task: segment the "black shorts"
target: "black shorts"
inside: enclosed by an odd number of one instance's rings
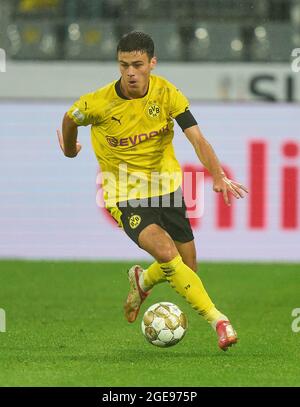
[[[186,215],[186,208],[181,189],[181,187],[174,192],[166,195],[136,200],[131,200],[123,202],[119,202],[117,205],[121,215],[120,219],[125,232],[138,246],[138,238],[141,231],[147,226],[151,224],[156,224],[166,230],[173,240],[183,243],[192,241],[194,238],[188,217]]]

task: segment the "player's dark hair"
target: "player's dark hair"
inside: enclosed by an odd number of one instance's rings
[[[141,32],[136,31],[132,31],[132,32],[125,34],[120,40],[117,47],[117,54],[119,51],[123,52],[127,52],[138,51],[147,53],[149,60],[154,56],[154,43],[152,39],[148,34]]]

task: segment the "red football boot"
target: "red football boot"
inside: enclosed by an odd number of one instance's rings
[[[216,331],[219,339],[218,344],[220,348],[224,351],[227,351],[229,347],[230,347],[234,344],[236,344],[238,340],[237,335],[235,331],[230,322],[230,321],[226,320],[222,320],[217,323],[216,327]]]
[[[135,265],[128,270],[128,276],[130,287],[128,295],[124,305],[124,310],[126,319],[131,323],[135,321],[138,315],[141,305],[151,292],[150,290],[146,292],[140,287],[139,283],[139,279],[140,275],[143,271],[143,270],[139,265]]]

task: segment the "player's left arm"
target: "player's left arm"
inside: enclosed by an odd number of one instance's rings
[[[232,193],[236,199],[245,197],[244,196],[243,192],[249,193],[248,192],[247,188],[241,184],[227,178],[225,173],[219,161],[217,156],[209,142],[205,138],[200,129],[198,125],[191,123],[191,126],[183,129],[186,136],[193,146],[196,153],[198,157],[201,162],[210,173],[212,177],[213,181],[213,190],[216,192],[222,192],[224,200],[227,205],[230,206],[230,201],[228,196],[228,192]]]
[[[244,196],[243,192],[248,192],[246,187],[238,183],[227,178],[225,173],[212,147],[203,135],[198,126],[197,122],[189,109],[189,103],[186,97],[181,92],[179,89],[170,86],[171,91],[170,113],[171,117],[175,119],[193,146],[198,157],[201,162],[210,173],[213,179],[213,190],[216,192],[222,192],[224,200],[227,205],[230,205],[230,201],[228,196],[228,192],[231,192],[237,199]]]

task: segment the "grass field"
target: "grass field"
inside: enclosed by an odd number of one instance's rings
[[[237,346],[225,353],[218,349],[216,335],[205,321],[200,318],[166,283],[157,286],[143,307],[143,311],[151,304],[158,301],[173,301],[187,313],[189,320],[189,329],[183,341],[174,347],[165,349],[157,348],[146,342],[140,330],[141,314],[136,323],[131,325],[124,320],[122,307],[128,286],[126,274],[127,263],[0,261],[0,307],[6,311],[7,331],[0,334],[0,386],[300,386],[300,334],[292,331],[292,309],[300,307],[300,266],[293,264],[201,264],[200,271],[203,282],[217,306],[230,317],[239,335],[240,340]]]

